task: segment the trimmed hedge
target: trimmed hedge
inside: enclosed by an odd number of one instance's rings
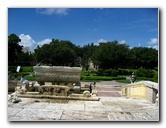
[[[21,72],[33,72],[33,67],[31,66],[27,66],[25,67],[21,67]]]
[[[126,79],[126,77],[124,76],[111,77],[109,76],[97,76],[89,75],[91,76],[81,75],[81,80],[107,80],[105,81],[117,80]]]

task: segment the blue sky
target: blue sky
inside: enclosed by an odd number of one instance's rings
[[[64,40],[68,40],[77,45],[83,46],[93,42],[94,44],[98,45],[99,42],[113,41],[116,40],[120,43],[125,43],[131,47],[140,47],[138,46],[146,47],[150,47],[158,49],[158,8],[8,8],[8,35],[14,33],[19,36],[21,40],[20,45],[27,46],[32,50],[38,45],[42,46],[43,44],[48,43],[54,38],[55,39]]]

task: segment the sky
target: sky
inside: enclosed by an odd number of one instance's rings
[[[70,41],[77,46],[83,46],[93,42],[96,46],[101,42],[113,41],[117,40],[120,43],[129,45],[130,48],[137,47],[149,47],[153,48],[158,49],[158,31],[159,33],[158,26],[159,22],[158,21],[158,8],[8,8],[8,36],[13,33],[17,35],[22,41],[18,43],[25,47],[29,47],[32,52],[35,49],[37,45],[41,46],[44,44],[50,43],[52,39],[66,40]]]

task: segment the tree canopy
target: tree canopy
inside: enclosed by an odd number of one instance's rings
[[[62,66],[81,66],[77,64],[79,60],[82,66],[87,67],[89,63],[90,59],[96,65],[103,69],[108,69],[113,68],[111,69],[122,68],[143,68],[152,69],[156,67],[158,67],[158,50],[152,48],[142,47],[135,47],[131,49],[128,44],[121,44],[116,41],[101,42],[99,45],[94,45],[94,43],[90,43],[81,47],[82,46],[77,46],[71,42],[67,40],[63,40],[53,39],[52,40],[49,44],[44,44],[43,46],[39,46],[35,49],[33,54],[27,53],[23,53],[22,50],[22,46],[19,45],[20,40],[18,36],[14,34],[11,34],[8,38],[8,59],[9,65],[12,65],[18,63],[23,64],[30,64],[34,65],[35,63],[33,62],[41,62],[41,61],[47,65]]]
[[[69,66],[77,57],[76,50],[75,52],[76,46],[69,41],[65,41],[61,40],[62,41],[56,40],[53,39],[51,43],[50,41],[50,44],[45,44],[41,47],[38,46],[36,50],[35,48],[35,54],[37,62],[39,62],[44,59],[44,62],[48,64],[54,65]]]
[[[19,57],[18,58],[19,55],[22,51],[22,46],[19,45],[19,42],[22,40],[15,34],[10,34],[12,35],[8,36],[8,63],[11,65],[15,64],[17,61],[18,63]]]

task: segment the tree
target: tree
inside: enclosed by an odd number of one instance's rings
[[[17,64],[17,63],[19,59],[18,55],[19,57],[19,55],[22,51],[22,45],[21,47],[18,43],[22,40],[15,34],[10,34],[12,35],[8,36],[8,61],[9,65],[13,65]]]
[[[129,55],[129,46],[125,44],[120,44],[116,41],[111,42],[101,43],[100,44],[93,54],[92,58],[93,62],[98,64],[100,67],[101,68],[105,69],[114,68],[124,67],[128,65]]]
[[[152,48],[140,47],[136,47],[130,50],[130,55],[132,55],[132,67],[135,68],[143,68],[152,69],[156,67],[158,67],[158,50]]]
[[[52,39],[52,43],[51,41],[50,44],[45,44],[41,47],[38,46],[35,50],[35,56],[37,61],[39,62],[44,59],[44,61],[43,62],[47,64],[55,65],[60,66],[67,66],[71,64],[69,63],[72,63],[77,57],[76,51],[74,50],[76,50],[76,46],[69,41],[61,40],[62,41]]]

